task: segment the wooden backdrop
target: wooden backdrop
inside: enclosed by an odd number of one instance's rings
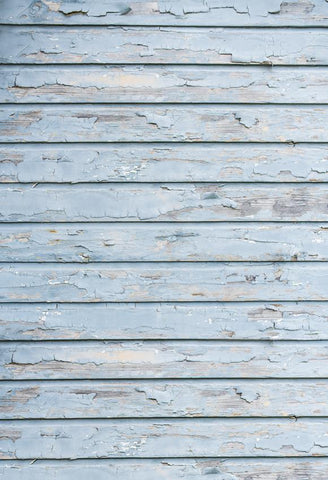
[[[0,475],[9,480],[162,480],[322,480],[328,476],[328,40],[328,2],[323,0],[190,0],[186,1],[84,0],[0,0],[0,170],[1,351],[0,416]]]

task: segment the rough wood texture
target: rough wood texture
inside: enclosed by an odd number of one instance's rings
[[[0,36],[0,63],[16,64],[20,63],[29,64],[101,63],[128,64],[168,64],[172,63],[185,64],[247,64],[288,65],[328,65],[328,32],[324,29],[295,29],[267,30],[250,29],[241,31],[237,28],[213,28],[209,29],[199,28],[169,27],[165,28],[153,27],[69,27],[10,27],[2,26]]]
[[[134,142],[288,142],[328,142],[328,106],[288,106],[229,106],[225,105],[163,106],[145,105],[125,106],[96,105],[92,107],[85,105],[71,107],[55,105],[44,106],[4,105],[0,110],[0,141],[5,142]]]
[[[328,184],[303,185],[249,184],[176,184],[165,184],[61,185],[0,185],[1,202],[0,209],[0,217],[3,222],[102,222],[106,221],[117,222],[130,221],[134,222],[199,221],[312,221],[323,222],[328,220]]]
[[[213,459],[196,460],[186,459],[162,459],[154,460],[148,459],[136,460],[132,459],[116,460],[102,460],[48,461],[33,462],[29,461],[4,461],[0,463],[0,473],[8,480],[69,480],[88,480],[93,477],[102,480],[151,480],[158,478],[169,480],[208,480],[208,475],[213,475],[216,480],[313,480],[324,480],[328,467],[328,460],[324,458],[310,458],[304,459],[296,458],[290,459],[256,459],[252,458],[242,459],[225,459],[221,460]]]
[[[295,422],[294,420],[227,419],[215,420],[178,419],[161,421],[147,420],[101,420],[42,421],[5,422],[0,437],[1,459],[10,459],[99,458],[124,457],[157,457],[160,450],[163,456],[174,457],[260,457],[264,454],[268,457],[283,457],[287,455],[293,457],[328,456],[328,441],[327,434],[328,420],[304,420]]]
[[[79,304],[75,305],[65,304],[0,304],[0,340],[41,340],[144,339],[208,339],[265,340],[328,340],[328,315],[326,302],[303,302],[298,304],[293,302],[283,303],[179,303],[175,304],[153,303],[121,304]]]
[[[222,67],[188,66],[85,66],[78,67],[76,65],[63,67],[58,72],[58,67],[2,67],[0,74],[0,102],[37,103],[47,102],[56,103],[113,103],[144,102],[163,103],[169,102],[178,103],[306,103],[328,103],[328,70],[324,67],[318,67],[314,69],[310,67],[285,68],[249,67],[234,66]]]
[[[276,417],[320,416],[328,415],[327,397],[328,393],[328,380],[306,381],[237,380],[162,381],[81,381],[66,381],[23,382],[0,382],[0,419],[39,419],[100,418],[195,417]]]
[[[31,344],[30,342],[1,342],[0,347],[2,362],[0,369],[2,379],[17,380],[91,379],[192,378],[323,378],[328,377],[328,341],[285,342],[207,341],[185,341],[93,342],[40,342]]]
[[[257,144],[151,144],[128,144],[118,144],[76,145],[72,144],[62,145],[0,145],[0,182],[34,183],[41,182],[158,182],[180,182],[191,181],[214,182],[218,181],[235,182],[300,182],[305,181],[328,182],[328,162],[327,145],[315,145],[301,144],[297,145]]]
[[[135,262],[146,261],[272,261],[328,261],[328,228],[325,223],[321,224],[313,223],[308,224],[264,223],[231,224],[223,223],[206,224],[172,223],[145,224],[141,223],[119,224],[90,224],[86,223],[66,224],[55,223],[46,225],[36,224],[3,224],[0,233],[0,262],[71,262],[86,263],[90,262],[131,261]]]
[[[255,263],[251,264],[239,263],[174,263],[169,265],[165,263],[150,264],[145,263],[139,264],[116,263],[96,265],[60,264],[2,264],[0,271],[2,278],[0,289],[0,302],[121,302],[164,301],[269,301],[328,300],[327,282],[328,270],[328,263],[318,263],[315,267],[310,263]]]
[[[81,0],[72,2],[68,0],[34,0],[27,5],[23,0],[1,0],[0,23],[15,24],[59,24],[68,25],[75,24],[86,25],[90,24],[103,25],[178,25],[230,26],[302,26],[328,26],[328,15],[326,6],[323,0],[298,0],[294,1],[268,0],[261,2],[257,0],[248,0],[244,2],[238,2],[231,0],[187,0],[175,2],[165,0],[149,1],[131,0],[127,1],[95,0]]]

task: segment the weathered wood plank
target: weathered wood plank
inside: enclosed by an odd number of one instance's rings
[[[0,347],[2,363],[0,370],[2,379],[12,380],[101,379],[190,378],[318,378],[328,377],[328,341],[292,341],[277,342],[225,341],[156,341],[102,342],[98,341],[88,342],[58,342],[26,342],[1,342]]]
[[[209,224],[164,223],[150,224],[139,223],[121,224],[87,224],[56,224],[3,224],[0,233],[0,262],[72,262],[85,263],[89,262],[134,261],[255,261],[328,261],[328,227],[325,223],[321,224],[252,223],[242,224],[219,223]]]
[[[79,304],[75,305],[65,304],[0,304],[0,340],[49,340],[102,339],[107,340],[118,339],[187,339],[294,340],[328,340],[328,317],[326,302],[276,303],[213,303],[183,303],[169,304],[159,303],[115,304]]]
[[[0,382],[0,419],[41,419],[102,418],[219,417],[245,417],[328,416],[328,380],[312,381],[300,381],[242,380],[234,381],[230,380],[164,381],[74,381],[15,382]]]
[[[2,203],[0,207],[0,217],[3,222],[79,222],[101,222],[106,221],[117,222],[130,221],[134,222],[199,221],[312,221],[323,222],[328,220],[328,184],[290,184],[206,184],[172,184],[162,184],[60,185],[0,185],[0,192]]]
[[[134,302],[151,301],[156,302],[183,301],[279,301],[328,300],[327,280],[328,276],[328,262],[313,264],[308,262],[286,263],[206,263],[199,262],[195,263],[171,263],[168,268],[168,263],[132,263],[88,265],[68,264],[2,264],[0,271],[2,282],[0,286],[0,302]]]
[[[291,68],[287,67],[270,69],[266,67],[247,67],[235,66],[223,67],[187,66],[156,66],[90,66],[86,67],[66,66],[58,71],[58,67],[2,67],[0,71],[0,102],[35,103],[126,103],[130,102],[177,103],[311,103],[313,104],[328,103],[328,71],[326,67],[303,67]]]
[[[238,28],[199,28],[169,27],[165,28],[153,27],[33,27],[14,27],[2,26],[0,34],[0,63],[17,64],[52,63],[56,64],[77,63],[152,64],[156,63],[163,64],[173,63],[184,64],[249,64],[290,65],[328,65],[328,32],[324,29],[311,30],[307,29],[246,29],[242,31]]]
[[[160,451],[162,456],[177,457],[240,457],[248,456],[256,457],[265,455],[283,457],[287,455],[294,457],[327,456],[328,452],[327,425],[328,420],[316,420],[312,419],[299,421],[288,420],[234,419],[192,419],[155,421],[151,420],[119,420],[101,420],[41,421],[7,422],[3,423],[0,439],[1,459],[23,459],[88,458],[157,457]]]
[[[328,182],[328,164],[327,145],[314,145],[300,144],[296,145],[258,144],[151,144],[130,144],[64,145],[0,145],[0,182],[36,183],[41,182],[172,182],[196,181],[215,182],[219,181],[246,182],[300,182],[305,181]]]
[[[95,460],[55,461],[4,461],[0,462],[0,473],[8,480],[69,480],[87,480],[94,477],[100,480],[151,480],[158,478],[169,480],[208,480],[210,474],[215,475],[216,480],[298,480],[324,480],[328,467],[328,462],[326,458],[310,458],[304,459],[296,458],[290,459],[286,458],[272,459],[227,459],[221,460],[211,459],[197,460],[185,459],[152,459],[139,459],[110,460],[102,459]]]
[[[0,141],[5,142],[134,142],[289,142],[327,142],[328,106],[278,106],[272,105],[264,106],[252,105],[230,106],[224,105],[164,106],[144,105],[126,106],[100,105],[92,106],[84,105],[63,107],[58,105],[38,106],[18,105],[20,106],[4,105],[0,110]]]
[[[123,2],[107,0],[81,0],[72,2],[68,0],[54,0],[50,2],[45,0],[34,0],[27,5],[23,0],[1,0],[0,22],[8,24],[56,24],[71,25],[77,24],[86,25],[90,24],[105,25],[159,25],[166,26],[170,25],[195,26],[199,25],[210,26],[321,26],[328,26],[328,16],[326,6],[322,0],[290,1],[273,0],[262,2],[255,0],[249,0],[237,3],[232,0],[209,0],[205,2],[201,0],[172,2],[164,0],[150,1],[131,0]]]

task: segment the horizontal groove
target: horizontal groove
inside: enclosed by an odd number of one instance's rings
[[[185,181],[177,180],[179,181],[165,181],[167,180],[160,181],[157,180],[153,181],[120,181],[122,182],[114,181],[95,181],[53,182],[40,181],[30,182],[17,182],[7,181],[9,182],[0,181],[0,189],[1,185],[14,186],[20,185],[33,187],[45,185],[52,186],[97,185],[97,186],[106,185],[110,186],[131,185],[137,186],[148,185],[194,185],[238,185],[242,186],[249,185],[271,185],[276,187],[278,185],[289,185],[294,186],[311,185],[311,186],[328,184],[328,180],[324,181],[289,181],[278,181],[274,182],[270,181],[232,181],[220,180],[216,181],[212,180],[206,181],[189,180]],[[145,220],[145,224],[152,221]],[[0,223],[8,223],[5,221],[0,221]],[[183,223],[183,219],[178,221]],[[207,221],[209,223],[215,223],[215,221],[211,222]],[[84,223],[89,223],[91,222],[84,221]],[[244,220],[237,221],[239,223]],[[266,222],[266,220],[262,220],[262,222]],[[129,222],[133,223],[136,221],[131,221]],[[60,223],[57,220],[56,223]],[[196,220],[194,223],[198,223]],[[112,221],[111,223],[116,223]]]
[[[55,143],[57,145],[63,145],[67,146],[68,143],[72,145],[95,145],[100,143],[98,142],[85,141],[57,142],[38,141],[14,142],[10,141],[6,142],[2,141],[2,146],[13,145],[36,145],[36,144],[45,146],[46,145],[51,145]],[[228,141],[203,141],[199,142],[191,141],[187,141],[183,144],[190,145],[194,144],[197,145],[205,144],[210,145],[210,144],[219,145],[241,145],[248,144],[251,142],[239,141],[234,142]],[[116,142],[118,141],[111,141],[107,142],[103,142],[103,145],[113,145],[111,144],[119,145],[156,145],[163,144],[163,141],[142,141],[138,142],[124,141]],[[291,141],[273,142],[259,141],[255,142],[255,141],[251,143],[254,145],[265,145],[269,144],[276,145],[295,145],[304,144],[304,142]],[[309,142],[305,142],[309,145],[327,145],[327,141],[318,142],[320,141],[311,141]],[[181,144],[182,143],[173,141],[165,143],[169,146],[173,146],[177,144]]]
[[[278,339],[272,338],[244,338],[238,339],[238,337],[230,338],[200,338],[195,337],[191,338],[168,337],[162,338],[157,337],[151,338],[119,338],[115,337],[114,339],[108,338],[82,338],[70,339],[50,338],[39,340],[41,339],[30,339],[26,340],[21,338],[17,340],[13,338],[6,340],[0,339],[0,344],[29,343],[36,345],[40,343],[57,343],[73,344],[100,343],[104,344],[111,343],[157,343],[189,343],[221,343],[226,345],[236,343],[253,343],[257,344],[262,343],[270,344],[287,343],[317,343],[328,343],[328,333],[326,338],[304,338],[301,340],[296,340],[284,338]],[[184,377],[180,377],[181,381]],[[114,378],[108,380],[115,380]]]
[[[162,141],[119,141],[101,142],[97,141],[93,142],[88,142],[74,141],[69,142],[33,141],[26,141],[22,142],[14,141],[1,142],[0,147],[6,147],[10,145],[20,146],[19,147],[40,145],[61,146],[65,145],[65,147],[69,146],[84,145],[104,146],[113,145],[127,145],[131,146],[146,145],[158,145],[170,147],[173,145],[185,146],[197,145],[198,147],[202,145],[233,145],[231,146],[240,145],[250,145],[254,146],[261,145],[305,145],[309,146],[318,145],[328,145],[328,140],[326,141],[309,141],[305,142],[291,141],[276,142],[264,141],[254,141],[250,142],[244,141],[233,142],[229,141],[202,141],[198,142],[192,141],[188,142],[188,141],[183,142],[179,141],[174,142]]]
[[[265,381],[263,380],[279,381],[284,380],[289,381],[293,381],[296,379],[293,377],[259,377],[253,378],[255,377],[191,377],[187,378],[181,377],[162,377],[158,380],[167,381],[176,381],[174,382],[189,380],[196,381],[203,380],[210,381],[223,380],[233,382],[237,382],[243,380],[256,380]],[[129,382],[133,381],[137,382],[142,381],[150,381],[154,380],[153,377],[145,377],[141,378],[135,377],[123,377],[118,380]],[[11,380],[12,384],[30,383],[31,381],[41,383],[49,380],[37,378],[33,379],[21,379]],[[92,379],[83,377],[78,378],[74,377],[74,381],[86,381],[90,382],[95,381],[105,381],[104,378],[94,377]],[[308,380],[319,381],[328,380],[328,377],[322,377],[319,376],[315,377],[297,377],[298,380]],[[52,379],[51,381],[56,383],[64,381],[63,379]],[[0,379],[0,384],[8,382],[8,379]],[[108,377],[105,380],[109,381],[113,381],[118,379]],[[70,378],[69,382],[73,381]]]
[[[105,457],[97,458],[91,457],[77,458],[72,458],[68,459],[69,463],[72,465],[76,463],[82,463],[86,462],[95,463],[99,462],[103,463],[112,462],[132,463],[140,461],[148,461],[151,463],[154,461],[168,461],[182,460],[188,463],[194,460],[200,461],[204,460],[204,457],[194,456],[192,457],[174,457],[166,456],[150,457],[140,456],[138,457],[117,457],[103,458]],[[285,455],[284,457],[276,456],[236,457],[205,457],[206,460],[219,461],[217,460],[223,461],[227,460],[232,461],[241,462],[245,459],[256,464],[259,460],[265,463],[269,463],[273,460],[281,462],[286,462],[292,460],[296,462],[300,462],[305,461],[313,463],[325,461],[324,462],[328,461],[327,457],[319,456],[314,456],[310,457],[301,455],[296,457]],[[29,464],[29,468],[33,468],[33,464],[49,464],[63,462],[63,460],[59,458],[55,459],[42,459],[36,458],[33,463]],[[0,464],[11,464],[27,463],[27,459],[0,459]],[[304,478],[304,480],[309,480],[308,478]]]
[[[214,25],[182,25],[166,23],[164,24],[142,24],[134,23],[133,25],[122,23],[123,24],[115,23],[102,24],[96,23],[93,24],[89,23],[85,24],[77,23],[76,24],[72,23],[68,24],[62,23],[50,24],[42,23],[0,23],[0,26],[4,26],[12,28],[22,28],[29,27],[49,29],[56,29],[64,27],[67,29],[78,27],[82,29],[105,29],[109,27],[113,29],[118,28],[127,29],[132,29],[141,28],[147,30],[154,28],[164,29],[167,28],[175,28],[179,30],[186,30],[195,28],[213,30],[225,29],[229,30],[234,29],[255,30],[271,30],[271,29],[280,31],[287,30],[297,30],[301,29],[305,30],[320,29],[324,32],[327,32],[326,28],[328,25],[328,20],[327,25],[323,26],[317,25],[303,25],[295,26],[291,25],[279,26],[264,26],[255,24],[254,26],[249,25],[245,26],[237,25],[222,25],[218,24]]]
[[[276,416],[253,416],[249,415],[249,416],[193,416],[182,416],[176,417],[165,416],[161,417],[151,416],[136,417],[130,416],[122,417],[118,416],[112,417],[108,416],[104,417],[103,416],[97,417],[88,417],[86,416],[82,418],[65,416],[64,418],[58,417],[54,417],[48,418],[44,417],[22,418],[0,418],[0,422],[8,423],[13,422],[17,423],[40,422],[48,421],[52,422],[74,421],[72,422],[81,421],[82,424],[86,420],[95,420],[96,421],[103,420],[114,421],[112,420],[125,421],[141,421],[139,422],[150,420],[155,422],[170,421],[174,420],[183,421],[190,421],[194,420],[198,422],[204,420],[272,420],[295,421],[295,423],[299,420],[328,420],[328,416],[300,416],[296,415]]]
[[[36,66],[51,67],[61,67],[81,65],[82,66],[131,66],[129,67],[138,66],[146,66],[150,65],[160,67],[166,66],[177,67],[181,65],[177,62],[163,63],[157,62],[145,63],[141,63],[113,62],[106,62],[102,63],[88,62],[76,64],[71,62],[63,63],[54,63],[50,62],[42,63],[41,62],[29,63],[16,61],[12,63],[4,62],[0,62],[0,66],[16,67],[27,66],[32,67]],[[251,66],[273,68],[279,67],[292,68],[300,68],[309,67],[313,68],[328,67],[328,60],[327,63],[308,65],[310,64],[299,64],[287,63],[278,65],[266,62],[260,62],[252,64],[247,62],[239,62],[228,64],[232,66],[251,67]],[[203,67],[210,66],[205,63],[191,63],[187,62],[182,65],[192,67],[198,66]],[[209,64],[215,67],[219,67],[227,65],[222,63],[213,63]]]
[[[197,102],[196,104],[188,102],[178,103],[174,102],[165,103],[166,106],[169,105],[183,108],[184,106],[189,105],[192,107],[204,107],[208,108],[213,106],[213,110],[217,106],[226,105],[224,106],[230,105],[230,102],[221,103],[219,102],[211,102],[210,104],[202,102]],[[272,103],[257,104],[251,103],[244,104],[240,104],[244,107],[252,107],[253,105],[257,106],[261,105],[268,108],[272,109],[276,109],[276,104]],[[317,103],[310,103],[306,104],[299,102],[297,103],[291,104],[297,107],[301,107],[305,109],[309,109],[313,105],[317,106]],[[55,104],[52,102],[46,102],[40,105],[46,105],[49,109],[53,109],[58,110],[61,105],[59,104]],[[95,103],[89,102],[83,104],[73,102],[77,109],[83,109],[87,106],[91,106]],[[146,104],[151,106],[154,111],[160,107],[161,103],[147,102]],[[12,106],[19,107],[19,104],[15,103],[0,103],[1,107],[8,107]],[[124,106],[133,107],[140,104],[137,102],[124,102]],[[114,107],[120,107],[121,103],[112,103],[111,101],[110,105]],[[98,105],[106,105],[106,103],[98,103]],[[280,106],[286,104],[283,102]],[[24,103],[21,109],[24,109]],[[64,65],[60,65],[61,69]],[[321,105],[327,106],[327,104],[323,104]],[[248,141],[243,143],[249,143]]]
[[[231,339],[200,339],[196,338],[192,339],[185,339],[187,338],[179,339],[175,338],[170,340],[166,338],[164,339],[120,339],[116,338],[112,340],[108,339],[107,340],[95,339],[75,339],[33,340],[34,344],[50,343],[67,345],[65,344],[77,344],[81,343],[88,344],[117,344],[122,343],[133,344],[138,343],[159,345],[159,343],[164,344],[168,343],[170,344],[175,343],[196,344],[203,343],[215,345],[222,344],[257,344],[261,343],[266,344],[275,344],[279,343],[292,344],[307,344],[311,343],[315,344],[320,343],[328,343],[328,339],[304,339],[300,340],[286,339],[244,339],[238,340],[237,338]],[[0,344],[11,344],[13,343],[28,344],[32,342],[26,339],[14,340],[1,340]]]
[[[182,456],[173,457],[169,457],[172,460],[210,460],[255,460],[265,460],[277,459],[281,460],[285,459],[294,460],[302,459],[307,461],[314,457],[297,455],[291,456],[267,456],[259,455],[250,457],[250,456],[237,457],[219,456],[216,457],[203,455],[203,457],[196,456],[180,457]],[[123,457],[110,457],[112,456],[104,457],[74,457],[75,458],[67,457],[61,457],[56,459],[50,458],[36,459],[33,457],[23,457],[16,460],[11,459],[9,460],[0,460],[3,462],[25,462],[30,461],[32,465],[41,461],[46,462],[53,462],[54,460],[60,462],[67,461],[71,462],[84,461],[100,460],[117,461],[126,461],[127,459]],[[146,460],[168,460],[168,457],[141,457],[134,456],[133,461]],[[319,460],[327,459],[328,455],[320,455],[313,458]]]
[[[181,305],[192,305],[211,304],[215,303],[220,304],[249,304],[253,303],[258,304],[269,303],[271,304],[275,302],[271,300],[246,300],[238,301],[234,300],[230,301],[222,301],[218,300],[212,301],[207,300],[201,301],[174,301],[170,300],[160,301],[153,301],[124,301],[116,302],[110,301],[88,302],[78,302],[64,301],[60,302],[56,301],[43,301],[39,302],[33,301],[7,302],[0,302],[0,306],[14,305],[17,307],[25,305],[42,305],[46,306],[61,305],[79,305],[82,307],[87,305],[91,306],[98,305],[111,305],[122,304],[126,305],[147,304],[151,304],[156,305],[160,304]],[[328,305],[328,300],[318,300],[305,299],[301,300],[279,300],[278,304],[294,304],[311,303],[316,304],[316,303]]]
[[[328,260],[268,260],[264,261],[258,260],[224,260],[216,261],[218,260],[197,260],[189,261],[167,260],[160,260],[147,260],[147,264],[158,264],[158,263],[170,265],[171,264],[179,264],[183,263],[194,264],[206,263],[207,264],[227,264],[225,263],[234,264],[268,264],[266,263],[275,264],[287,264],[291,263],[295,264],[304,263],[313,263],[313,265],[324,263],[328,263]],[[63,265],[67,265],[67,264],[79,266],[80,265],[87,266],[108,264],[109,262],[105,260],[103,261],[76,261],[66,260],[54,262],[53,260],[28,261],[24,260],[25,261],[14,260],[16,261],[0,261],[0,265],[19,265],[23,264],[34,265],[44,265],[49,266],[49,264]],[[144,260],[131,260],[127,261],[121,260],[111,260],[110,264],[118,265],[123,263],[127,263],[133,265],[144,263]]]
[[[54,100],[50,102],[0,102],[0,107],[19,107],[23,105],[32,106],[54,106],[59,105],[63,106],[67,105],[71,106],[73,105],[77,107],[81,106],[87,106],[91,107],[94,105],[119,107],[124,106],[132,107],[137,106],[151,106],[160,108],[162,106],[168,107],[191,106],[191,107],[198,106],[217,106],[226,105],[224,106],[235,105],[245,106],[270,107],[275,106],[279,107],[283,106],[308,107],[327,106],[328,102],[313,102],[309,103],[293,102],[209,102],[159,102],[161,103],[153,102],[66,102],[61,99],[58,101]]]
[[[244,72],[244,68],[246,65],[251,69],[267,69],[268,67],[276,69],[303,69],[310,70],[313,68],[320,68],[327,69],[328,65],[313,64],[298,64],[294,65],[286,64],[251,63],[244,65],[237,63],[228,64],[226,63],[221,64],[181,63],[174,62],[172,63],[144,63],[140,62],[140,64],[120,63],[117,64],[113,63],[108,64],[104,63],[101,64],[97,63],[65,63],[63,68],[81,69],[88,67],[99,69],[106,69],[107,66],[112,67],[118,66],[121,67],[143,67],[146,69],[156,69],[160,66],[164,69],[172,67],[177,67],[182,70],[186,69],[190,69],[190,67],[199,68],[214,69],[238,69]],[[21,63],[16,67],[28,67],[29,69],[40,68],[48,69],[48,68],[56,70],[58,69],[58,64],[53,64],[49,63],[41,64]],[[17,64],[0,63],[0,65],[11,70],[15,68]]]

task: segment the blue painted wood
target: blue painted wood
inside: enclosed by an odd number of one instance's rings
[[[245,0],[136,1],[2,0],[0,4],[0,82],[0,199],[0,322],[1,326],[0,443],[0,475],[11,480],[85,480],[90,478],[148,480],[155,478],[199,480],[211,475],[218,480],[323,480],[327,475],[328,278],[327,233],[328,210],[327,99],[328,33],[327,3],[322,0]]]

